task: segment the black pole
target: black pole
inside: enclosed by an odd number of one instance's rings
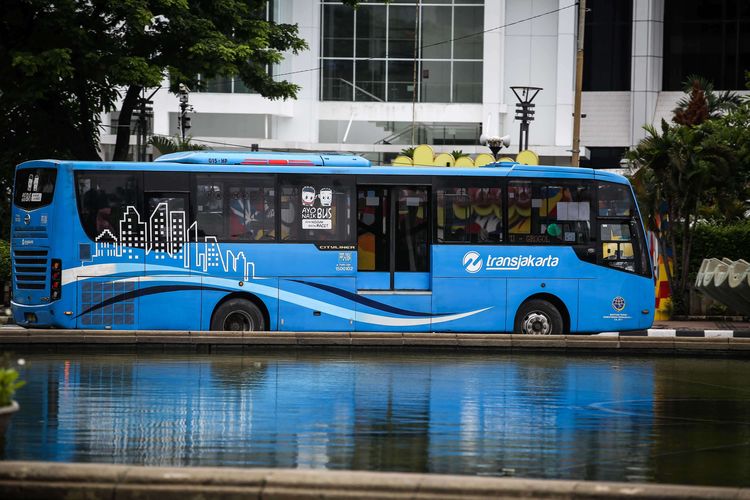
[[[181,112],[180,115],[180,125],[182,141],[184,144],[186,137],[186,133],[185,122],[187,106],[188,106],[186,102],[181,102],[180,105]]]

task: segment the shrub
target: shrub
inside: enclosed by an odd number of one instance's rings
[[[733,260],[750,258],[750,221],[747,220],[727,225],[720,225],[704,223],[698,224],[694,227],[692,249],[689,267],[689,277],[690,283],[694,281],[703,259],[708,258],[716,258],[720,259],[725,257]]]
[[[2,282],[10,279],[11,275],[10,243],[8,241],[0,240],[0,282]]]

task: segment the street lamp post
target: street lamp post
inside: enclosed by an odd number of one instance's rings
[[[180,128],[182,141],[184,143],[186,139],[187,130],[191,128],[191,120],[187,113],[193,111],[193,107],[189,103],[189,96],[190,90],[185,84],[181,83],[179,85],[179,91],[180,113],[178,121],[178,127]]]
[[[535,108],[533,101],[538,94],[543,88],[539,87],[521,86],[511,86],[510,88],[513,92],[519,102],[516,104],[515,119],[521,121],[520,130],[519,149],[519,153],[524,150],[528,149],[528,139],[530,122],[534,120]]]

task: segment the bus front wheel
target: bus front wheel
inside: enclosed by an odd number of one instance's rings
[[[531,300],[521,305],[518,311],[514,323],[514,332],[517,333],[533,335],[555,335],[563,333],[563,320],[561,315],[555,306],[544,300]]]
[[[247,300],[234,298],[227,301],[220,305],[213,315],[211,323],[211,330],[216,331],[263,331],[265,328],[262,311],[251,302]]]

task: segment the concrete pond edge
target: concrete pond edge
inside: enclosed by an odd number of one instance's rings
[[[9,461],[0,463],[0,498],[75,498],[119,500],[150,498],[190,500],[210,498],[307,499],[344,498],[437,499],[536,498],[559,499],[627,498],[644,499],[750,499],[750,489],[738,488],[588,481],[481,477],[454,475],[349,471],[204,467],[152,467],[121,465]]]

